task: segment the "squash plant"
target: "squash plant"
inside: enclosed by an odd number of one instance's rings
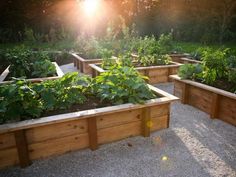
[[[115,66],[115,67],[94,79],[87,76],[78,76],[78,73],[69,73],[57,80],[51,80],[38,83],[31,83],[24,80],[17,79],[11,84],[0,85],[0,124],[8,122],[25,120],[26,119],[37,118],[50,111],[69,110],[73,105],[82,106],[89,100],[93,102],[93,98],[101,100],[101,104],[109,102],[109,104],[134,103],[142,103],[146,100],[156,97],[144,82],[145,77],[140,76],[138,72],[133,68],[127,67]]]
[[[97,76],[94,81],[92,86],[94,90],[94,93],[100,98],[105,101],[108,101],[116,104],[129,103],[144,103],[145,100],[151,99],[156,97],[148,87],[145,82],[146,77],[142,76],[132,67],[130,67],[117,65],[112,67],[111,67],[109,71],[107,72],[101,73],[101,75]]]

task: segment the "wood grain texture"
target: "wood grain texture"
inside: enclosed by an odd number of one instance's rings
[[[188,80],[182,80],[177,76],[172,75],[171,78],[175,79],[174,84],[175,84],[174,89],[174,94],[179,97],[182,97],[184,91],[183,88],[185,84],[191,85],[189,87],[189,89],[188,104],[193,106],[209,114],[211,118],[216,118],[224,121],[236,126],[236,94],[235,94],[209,86],[203,84]]]
[[[98,130],[98,140],[99,144],[103,144],[111,142],[120,140],[126,138],[134,136],[141,135],[142,131],[142,123],[141,121],[137,121],[135,122],[129,123],[113,127],[111,127],[103,129]]]
[[[3,133],[5,134],[0,134],[0,150],[8,148],[14,147],[16,146],[14,133]]]
[[[133,122],[142,120],[141,119],[141,109],[136,109],[138,110],[133,110],[121,112],[118,115],[117,113],[101,116],[97,116],[97,125],[98,129],[108,128],[111,127],[118,126],[124,124]]]
[[[30,159],[36,159],[43,158],[54,155],[58,155],[77,150],[85,148],[89,146],[89,138],[88,133],[83,133],[85,134],[81,134],[69,136],[64,137],[50,140],[51,141],[48,140],[41,142],[29,145],[29,149]]]
[[[87,121],[86,119],[82,119],[80,120],[76,120],[67,122],[51,124],[51,125],[35,127],[36,128],[31,128],[26,131],[26,136],[29,144],[31,144],[47,140],[57,139],[58,138],[67,136],[80,134],[88,132],[88,126]]]
[[[17,150],[16,148],[6,148],[8,149],[0,150],[0,169],[10,166],[16,165],[20,163],[19,162]]]
[[[165,115],[160,117],[154,118],[151,119],[152,124],[150,125],[152,125],[151,128],[151,132],[152,132],[163,129],[168,128],[168,115]]]

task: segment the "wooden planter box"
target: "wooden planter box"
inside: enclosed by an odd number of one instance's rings
[[[74,66],[76,66],[78,70],[82,73],[87,74],[92,74],[92,70],[89,66],[89,64],[101,63],[102,61],[102,59],[85,59],[81,57],[77,54],[75,53],[71,53],[71,54],[73,60]]]
[[[189,56],[189,54],[169,54],[169,55],[171,58],[173,62],[182,63],[184,62],[180,59],[182,58],[187,58],[185,57]]]
[[[175,95],[180,98],[182,103],[191,105],[209,114],[211,118],[217,118],[224,121],[236,126],[236,94],[235,94],[203,84],[189,80],[182,80],[176,75],[172,75],[174,76],[170,76],[174,81],[174,95]]]
[[[20,164],[22,168],[30,165],[32,160],[47,157],[53,155],[57,155],[72,151],[89,147],[91,150],[96,150],[100,144],[103,144],[123,139],[128,137],[140,135],[146,137],[150,136],[150,132],[156,131],[162,129],[168,128],[170,119],[170,103],[178,98],[167,93],[150,85],[149,86],[156,94],[161,96],[161,98],[152,99],[145,102],[145,104],[126,104],[82,111],[58,115],[31,120],[22,121],[22,122],[0,125],[0,168]]]
[[[61,78],[64,74],[60,68],[57,64],[56,62],[51,62],[55,65],[56,69],[57,76],[51,77],[40,78],[26,79],[27,81],[34,82],[41,82],[47,80],[51,80]],[[14,81],[4,81],[7,76],[9,73],[9,67],[11,66],[8,66],[5,70],[0,76],[0,84],[5,84],[13,82]]]
[[[168,78],[170,75],[177,74],[178,70],[178,69],[182,64],[177,63],[175,62],[171,62],[171,65],[154,66],[142,67],[136,67],[137,70],[143,75],[148,77],[150,79],[146,81],[150,84],[153,84],[169,82],[172,80]],[[105,72],[100,66],[100,64],[90,64],[90,66],[92,70],[92,76],[95,77],[99,75],[100,73]]]
[[[196,60],[192,59],[184,57],[185,58],[180,58],[180,63],[187,64],[200,64],[203,62]]]

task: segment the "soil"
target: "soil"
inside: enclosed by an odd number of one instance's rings
[[[113,104],[109,102],[101,102],[100,99],[99,99],[95,97],[89,97],[85,103],[83,104],[75,104],[70,107],[71,108],[60,110],[56,110],[50,111],[43,113],[41,117],[50,116],[55,115],[68,113],[81,111],[86,110],[92,109],[105,107],[109,106],[113,106]]]

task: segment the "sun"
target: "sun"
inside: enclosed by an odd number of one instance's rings
[[[99,3],[100,0],[84,0],[83,5],[83,7],[84,11],[87,16],[92,16],[96,13],[98,9]]]

